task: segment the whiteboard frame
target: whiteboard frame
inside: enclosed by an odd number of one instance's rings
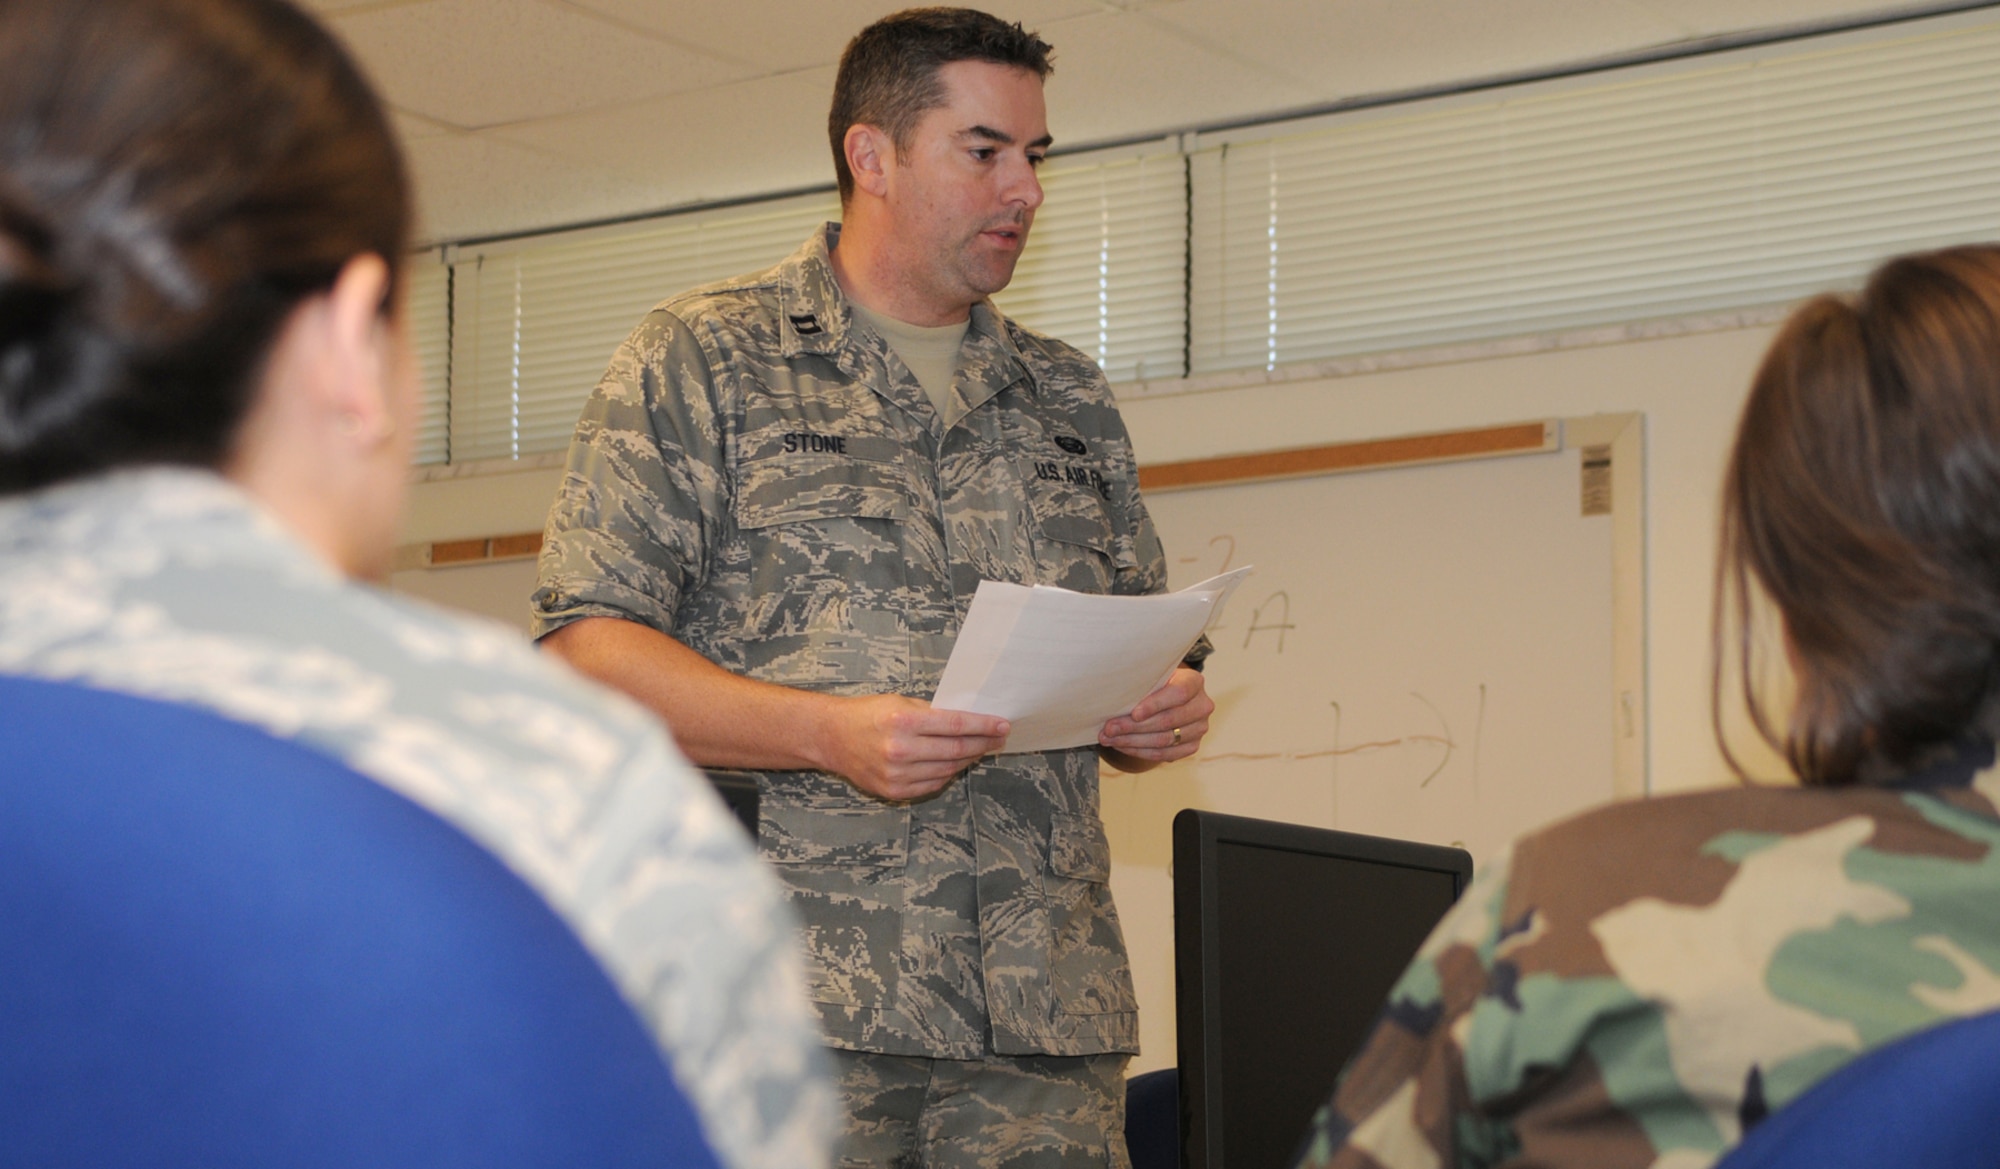
[[[1620,800],[1648,796],[1652,790],[1649,763],[1650,718],[1649,713],[1646,575],[1645,425],[1643,413],[1629,412],[1562,419],[1563,446],[1609,446],[1612,460],[1613,709],[1609,712],[1614,724],[1614,793]]]
[[[1626,412],[1520,422],[1443,432],[1378,437],[1318,447],[1263,450],[1169,464],[1142,465],[1140,481],[1148,494],[1242,483],[1357,473],[1396,467],[1553,453],[1573,447],[1607,446],[1611,456],[1613,683],[1609,712],[1614,734],[1613,794],[1620,801],[1651,794],[1646,577],[1645,415]],[[1578,482],[1580,510],[1584,486]]]

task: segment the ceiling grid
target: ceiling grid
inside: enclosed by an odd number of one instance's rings
[[[823,121],[839,51],[855,30],[902,5],[889,0],[440,0],[307,0],[355,50],[393,107],[417,176],[424,240],[447,241],[545,228],[823,184],[831,179]],[[1059,145],[1107,142],[1520,71],[1528,71],[1751,30],[1868,16],[1886,9],[1878,0],[993,0],[988,9],[1039,31],[1056,46],[1057,72],[1049,82],[1050,120]]]

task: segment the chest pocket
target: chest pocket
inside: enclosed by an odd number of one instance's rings
[[[1023,472],[1032,524],[1029,535],[1038,569],[1036,581],[1084,592],[1110,592],[1118,570],[1137,567],[1130,541],[1115,520],[1106,476],[1098,465],[1063,453],[1030,460]]]
[[[733,514],[738,537],[732,555],[744,577],[744,639],[750,646],[745,666],[751,677],[793,686],[856,684],[870,690],[893,689],[909,677],[909,637],[899,596],[906,584],[907,528],[913,509],[912,488],[899,465],[874,458],[866,440],[848,439],[845,451],[774,451],[740,462]]]

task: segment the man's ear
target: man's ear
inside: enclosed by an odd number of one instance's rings
[[[390,269],[384,259],[371,253],[352,257],[341,269],[323,307],[324,342],[334,375],[326,389],[334,399],[328,403],[339,415],[343,429],[372,440],[394,431],[394,416],[388,372],[390,358],[384,304],[390,285]]]
[[[857,190],[865,191],[877,198],[886,197],[888,172],[894,161],[894,143],[886,132],[875,126],[857,123],[848,129],[843,139],[843,148]]]

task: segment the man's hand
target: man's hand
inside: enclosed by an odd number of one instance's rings
[[[1105,750],[1107,762],[1124,771],[1142,771],[1159,764],[1194,756],[1207,729],[1214,702],[1206,695],[1203,674],[1186,666],[1176,669],[1166,683],[1138,703],[1130,715],[1111,719],[1100,729],[1099,744]]]
[[[862,791],[888,801],[908,801],[934,795],[975,761],[1002,748],[1010,727],[1005,720],[992,716],[935,709],[925,702],[895,694],[837,700],[820,741],[816,767],[843,776]]]
[[[863,791],[883,799],[905,801],[936,794],[969,765],[1003,746],[1010,726],[997,717],[932,709],[929,703],[901,696],[840,697],[762,682],[728,672],[671,637],[638,623],[611,618],[584,618],[553,632],[541,644],[579,669],[638,698],[666,720],[683,751],[699,766],[772,771],[815,769],[841,775]]]

